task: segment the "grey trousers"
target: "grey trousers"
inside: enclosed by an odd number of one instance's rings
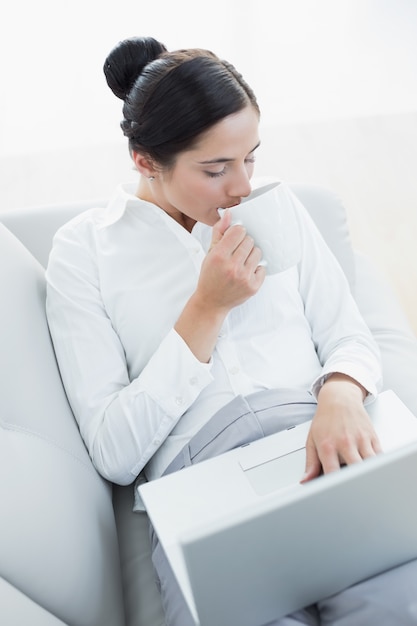
[[[315,413],[316,405],[315,399],[308,391],[295,389],[280,389],[259,392],[246,397],[239,396],[215,414],[211,419],[170,464],[165,473],[170,473],[263,437],[311,419]],[[266,625],[254,624],[254,626],[295,626],[300,623],[315,626],[406,626],[417,625],[417,559],[355,585],[340,593]],[[150,530],[153,563],[165,613],[167,626],[196,626],[168,561],[151,525]]]

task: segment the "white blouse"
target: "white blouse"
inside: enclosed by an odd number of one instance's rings
[[[130,484],[144,467],[149,480],[159,476],[178,452],[215,412],[238,394],[247,395],[259,390],[280,387],[310,388],[315,395],[326,376],[335,371],[351,376],[365,387],[372,398],[381,387],[381,369],[378,349],[353,300],[345,275],[305,209],[287,187],[288,201],[295,207],[302,240],[302,259],[298,265],[278,274],[267,276],[257,294],[231,311],[225,321],[209,364],[199,362],[173,327],[185,304],[196,288],[201,265],[211,240],[211,228],[197,223],[191,234],[158,207],[135,197],[133,185],[119,187],[106,209],[88,210],[61,227],[55,237],[46,274],[48,321],[64,385],[81,433],[96,468],[106,479],[121,484]]]

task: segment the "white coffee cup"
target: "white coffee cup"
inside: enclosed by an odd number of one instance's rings
[[[267,274],[273,274],[284,271],[297,264],[301,256],[301,245],[299,229],[294,206],[294,199],[286,187],[278,182],[274,182],[254,189],[248,197],[244,198],[240,204],[230,208],[232,219],[231,225],[242,224],[262,252],[262,259],[261,264],[265,266]],[[218,209],[220,216],[227,209]]]

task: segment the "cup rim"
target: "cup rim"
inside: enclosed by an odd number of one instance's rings
[[[242,198],[240,205],[249,202],[254,199],[272,190],[280,185],[280,181],[274,181],[276,182],[269,183],[265,185],[258,187],[252,190],[250,194],[245,198]]]

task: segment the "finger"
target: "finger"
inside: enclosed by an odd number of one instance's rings
[[[339,448],[339,456],[343,461],[344,463],[348,465],[359,462],[364,459],[372,457],[383,451],[378,437],[373,428],[362,433],[361,433],[357,440],[355,439],[345,442],[345,446],[343,448]]]
[[[322,469],[319,457],[315,446],[312,440],[307,440],[306,449],[306,462],[304,475],[302,477],[300,482],[303,483],[307,482],[320,475]]]
[[[326,451],[326,453],[319,454],[319,456],[323,473],[326,474],[338,471],[343,464],[345,463],[344,459],[340,459],[339,455],[337,453],[335,449],[332,453]]]
[[[227,257],[233,255],[237,249],[244,240],[246,236],[246,231],[244,226],[235,226],[227,227],[225,231],[221,234],[222,230],[220,227],[215,233],[213,232],[212,242],[209,251],[210,251],[215,247],[223,254]]]
[[[360,439],[357,447],[363,459],[373,456],[382,452],[383,451],[381,443],[379,438],[372,423],[368,416],[367,428],[365,428]]]
[[[364,458],[357,448],[352,448],[342,453],[338,453],[339,465],[350,465],[361,462]]]
[[[383,451],[379,438],[376,435],[369,440],[364,441],[359,447],[359,452],[362,459],[365,459],[377,455]]]
[[[333,441],[329,439],[324,439],[320,441],[320,445],[316,445],[316,450],[321,466],[322,470],[324,474],[330,473],[336,471],[340,469],[341,463],[345,463],[345,458],[343,454],[340,454],[341,450],[337,448]]]
[[[262,281],[266,276],[266,270],[265,266],[261,263],[260,263],[256,266],[255,271],[255,273],[257,276],[262,277]]]
[[[262,262],[262,254],[259,248],[255,247],[254,248],[249,256],[246,264],[249,270],[255,278],[260,287],[261,283],[262,284],[266,277],[266,270],[265,266]]]
[[[248,263],[250,259],[252,254],[256,254],[254,243],[254,241],[251,236],[245,235],[240,241],[239,236],[242,233],[236,232],[236,235],[233,240],[237,244],[232,254],[233,254],[235,260],[242,264]],[[234,226],[233,230],[238,230]],[[229,238],[232,239],[232,237]]]
[[[258,267],[264,267],[261,260],[262,260],[262,253],[260,249],[260,248],[255,245],[253,245],[248,256],[246,260],[246,264],[251,267],[252,267],[254,271]]]
[[[371,442],[373,450],[374,450],[375,454],[379,454],[383,452],[383,449],[380,441],[379,438],[375,432]]]
[[[211,243],[210,248],[217,244],[222,238],[224,234],[231,224],[231,215],[230,210],[226,209],[220,218],[213,227],[212,234],[212,239]]]

